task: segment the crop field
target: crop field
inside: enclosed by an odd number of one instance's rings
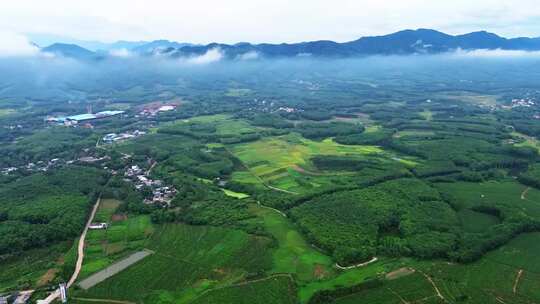
[[[293,279],[287,275],[277,275],[269,278],[259,280],[252,282],[243,283],[228,287],[212,290],[204,294],[191,303],[195,304],[251,304],[255,303],[276,304],[297,304],[296,286]]]
[[[232,135],[255,132],[258,128],[252,126],[248,123],[242,120],[232,119],[229,115],[221,114],[217,114],[219,115],[201,116],[195,117],[188,120],[189,123],[208,124],[213,124],[216,128],[216,133],[221,136]]]
[[[421,268],[431,276],[445,298],[451,303],[457,303],[461,302],[475,304],[490,303],[535,303],[539,296],[540,280],[540,261],[538,253],[540,249],[540,233],[528,233],[519,236],[507,244],[488,254],[480,260],[471,264],[433,263],[423,262]]]
[[[302,191],[308,188],[320,186],[328,177],[337,174],[333,172],[318,172],[310,162],[310,158],[317,155],[363,155],[387,157],[383,150],[375,146],[364,146],[340,145],[329,139],[319,142],[306,139],[296,134],[290,134],[285,136],[265,138],[259,141],[234,145],[230,149],[249,169],[253,175],[251,183],[257,183],[261,180],[275,187],[291,191]],[[240,182],[250,181],[246,172],[239,175],[233,175],[233,180]]]
[[[446,183],[435,184],[441,193],[446,193],[457,204],[459,204],[459,208],[470,208],[479,205],[493,205],[497,204],[520,209],[530,216],[540,217],[540,190],[531,188],[525,192],[528,187],[510,179],[502,181],[492,181],[481,183],[470,183],[466,182]]]
[[[260,272],[271,267],[271,258],[268,253],[269,239],[252,236],[240,231],[227,229],[201,226],[191,226],[180,224],[169,224],[158,226],[152,237],[146,241],[145,247],[156,253],[113,277],[76,296],[88,298],[99,298],[136,301],[168,303],[186,302],[194,298],[204,290],[237,282],[248,274]]]
[[[84,278],[94,273],[103,269],[132,252],[142,249],[148,238],[152,234],[154,229],[148,216],[135,216],[124,219],[120,216],[120,220],[116,221],[111,221],[113,210],[117,208],[119,202],[114,200],[104,200],[104,203],[99,210],[97,214],[102,221],[109,222],[109,228],[105,230],[90,230],[87,235],[87,243],[85,251],[85,258],[80,277]]]
[[[394,280],[385,281],[381,287],[377,288],[369,289],[340,298],[336,299],[333,303],[338,304],[375,303],[380,304],[418,303],[441,303],[433,287],[423,274],[419,273],[416,273]]]

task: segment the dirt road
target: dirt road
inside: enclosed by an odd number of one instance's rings
[[[378,261],[378,259],[377,257],[373,257],[372,259],[366,262],[355,265],[344,267],[346,266],[342,266],[337,263],[335,265],[338,269],[345,270],[357,268],[366,266],[377,261]]]
[[[101,202],[101,197],[99,197],[96,202],[94,206],[83,231],[79,239],[78,246],[78,258],[76,264],[75,270],[71,277],[66,286],[68,288],[75,282],[81,270],[84,257],[84,252],[85,240],[89,227],[93,220]],[[38,300],[38,303],[43,304],[47,304],[51,303],[60,297],[60,290],[58,289],[51,293],[45,300]]]

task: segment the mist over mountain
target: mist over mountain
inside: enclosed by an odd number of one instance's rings
[[[220,56],[227,59],[255,59],[261,57],[271,58],[308,56],[321,57],[348,57],[378,55],[436,54],[463,50],[467,51],[476,50],[503,50],[536,51],[540,50],[540,38],[531,38],[525,37],[508,39],[485,31],[474,32],[462,35],[451,35],[431,29],[420,29],[416,30],[405,30],[382,36],[363,37],[357,40],[341,43],[325,40],[286,44],[256,44],[246,43],[228,44],[212,43],[205,45],[196,45],[188,43],[182,43],[165,40],[158,40],[150,42],[132,42],[124,41],[102,46],[103,50],[91,51],[75,44],[56,44],[43,48],[42,51],[79,59],[99,58],[110,55],[111,51],[123,49],[125,54],[130,54],[144,56],[153,56],[157,55],[174,58],[201,56],[212,50],[219,50]]]

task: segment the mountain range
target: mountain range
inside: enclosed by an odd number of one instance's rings
[[[431,29],[419,29],[417,30],[405,30],[382,36],[363,37],[357,40],[341,43],[326,40],[286,44],[270,44],[266,43],[258,44],[245,43],[229,44],[212,43],[205,45],[198,45],[161,40],[149,42],[131,42],[123,41],[108,45],[104,45],[103,50],[92,51],[75,44],[55,43],[42,49],[42,51],[68,57],[86,60],[104,58],[113,54],[112,50],[123,49],[125,54],[134,54],[144,56],[167,56],[173,58],[201,56],[214,49],[219,49],[222,55],[228,59],[265,57],[269,58],[306,56],[325,57],[346,57],[376,55],[436,54],[460,50],[496,49],[509,50],[540,51],[540,38],[531,38],[525,37],[508,39],[485,31],[474,32],[462,35],[451,35]]]

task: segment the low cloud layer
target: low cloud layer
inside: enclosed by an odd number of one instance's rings
[[[219,48],[209,49],[204,55],[193,57],[188,59],[187,62],[191,64],[206,64],[220,61],[224,56],[222,52]]]
[[[39,54],[40,50],[37,46],[33,44],[24,36],[13,32],[3,31],[0,30],[0,56],[5,57],[33,56]]]
[[[109,51],[109,55],[114,57],[127,58],[132,57],[133,55],[129,50],[125,48],[120,48],[122,49],[114,49]]]
[[[529,58],[536,57],[540,58],[540,51],[511,50],[495,49],[496,50],[481,49],[476,50],[458,50],[452,55],[459,57],[484,58]]]
[[[237,59],[242,60],[255,60],[259,58],[260,56],[258,52],[254,51],[252,51],[239,55]]]

